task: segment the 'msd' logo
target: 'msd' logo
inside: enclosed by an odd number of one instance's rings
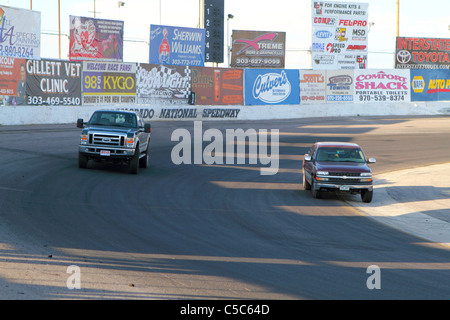
[[[320,30],[315,33],[315,36],[318,38],[324,39],[329,38],[333,35],[332,34],[330,31]]]
[[[285,72],[286,71],[281,71],[281,74],[275,73],[269,73],[258,76],[254,83],[253,90],[253,97],[262,101],[266,103],[278,103],[283,101],[288,98],[291,92],[291,85]]]

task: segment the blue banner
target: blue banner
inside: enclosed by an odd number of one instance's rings
[[[415,69],[411,69],[411,101],[446,101],[450,100],[450,70],[438,69],[429,70]]]
[[[300,104],[300,93],[299,70],[275,69],[245,69],[245,105],[264,105],[287,104]]]
[[[150,42],[149,63],[152,64],[172,65],[189,66],[204,66],[205,50],[205,29],[176,27],[160,25],[151,25],[150,30]]]

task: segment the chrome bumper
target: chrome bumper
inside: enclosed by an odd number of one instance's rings
[[[339,191],[343,191],[346,192],[354,190],[366,190],[373,191],[373,185],[371,184],[363,185],[365,184],[360,184],[356,185],[352,184],[339,184],[315,182],[313,186],[314,190],[327,189],[331,189]]]
[[[135,149],[123,148],[115,148],[99,146],[85,145],[80,145],[79,148],[79,152],[85,155],[91,156],[106,157],[104,158],[113,157],[130,157],[134,155],[135,153]],[[101,153],[103,151],[109,151],[110,156],[102,156]]]

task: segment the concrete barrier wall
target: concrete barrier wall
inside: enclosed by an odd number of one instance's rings
[[[181,121],[204,120],[256,120],[287,119],[321,117],[383,116],[436,115],[450,115],[450,102],[422,102],[382,103],[371,103],[308,104],[294,105],[234,106],[199,106],[186,104],[177,106],[145,105],[96,106],[0,106],[0,125],[60,124],[75,123],[78,118],[88,120],[94,111],[100,109],[128,109],[139,110],[143,116],[145,121],[169,121],[177,120]]]

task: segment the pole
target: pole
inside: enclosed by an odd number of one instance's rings
[[[397,21],[396,32],[396,36],[399,37],[399,1],[401,0],[396,0],[396,4],[397,16]]]
[[[61,59],[61,30],[60,13],[60,0],[58,0],[58,32],[59,48],[59,59]]]
[[[228,16],[227,21],[227,53],[228,67],[230,67],[230,37],[229,32],[230,34],[229,26],[229,22],[230,18]]]

